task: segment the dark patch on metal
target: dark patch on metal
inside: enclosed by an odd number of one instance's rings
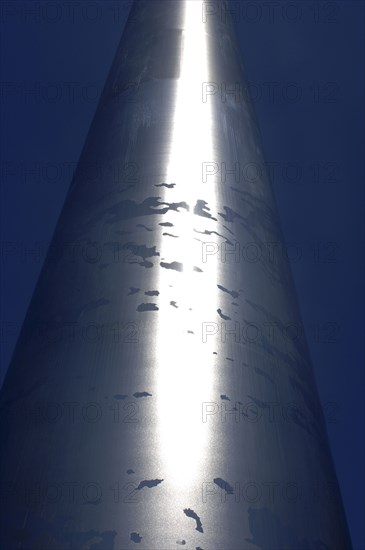
[[[158,224],[161,226],[166,227],[172,227],[175,225],[169,222],[162,222]]]
[[[194,208],[194,214],[203,217],[211,219],[215,221],[217,221],[217,219],[213,217],[210,213],[210,209],[207,202],[203,200],[197,200],[196,204]]]
[[[221,478],[215,478],[214,477],[213,482],[217,485],[228,494],[233,494],[233,489],[228,482],[227,482]]]
[[[169,236],[175,238],[179,238],[178,236],[165,232],[164,231],[163,236]]]
[[[147,291],[146,290],[145,295],[150,296],[157,296],[159,295],[159,291],[155,290],[150,290],[152,291]]]
[[[231,291],[221,285],[217,284],[217,287],[224,292],[225,292],[232,296],[232,298],[236,298],[239,297],[239,293],[238,292],[233,290]],[[237,305],[239,304],[234,304]]]
[[[195,229],[194,228],[194,232],[205,235],[210,235],[214,234],[223,238],[226,242],[227,243],[233,246],[233,244],[228,238],[214,230],[210,231],[207,230],[203,231],[199,231]],[[199,240],[200,242],[204,242],[199,239],[196,240]]]
[[[233,237],[234,235],[234,234],[229,228],[224,225],[223,224],[223,228],[225,228]]]
[[[149,232],[151,232],[154,230],[149,228],[143,224],[136,224],[136,227],[140,227],[145,229]]]
[[[178,308],[177,303],[174,301],[170,301],[170,305],[174,307],[174,308]]]
[[[244,219],[242,216],[230,208],[226,206],[222,207],[225,211],[225,213],[224,213],[219,212],[218,215],[220,215],[226,222],[233,223],[233,222],[235,218]]]
[[[188,211],[190,211],[189,205],[184,201],[182,201],[178,203],[163,203],[168,205],[167,211],[171,210],[179,212],[179,208],[183,208],[187,210]]]
[[[105,224],[113,224],[133,218],[153,215],[158,214],[164,214],[171,210],[174,211],[179,211],[179,208],[183,208],[189,211],[189,207],[186,202],[172,203],[163,202],[160,197],[151,196],[147,198],[140,203],[130,200],[123,200],[101,212],[98,216],[89,221],[91,225],[106,217]]]
[[[183,264],[175,261],[170,263],[164,262],[160,262],[160,266],[167,269],[170,269],[181,272],[183,271]]]
[[[135,392],[133,395],[134,397],[139,398],[152,396],[153,395],[145,391],[142,392]]]
[[[228,316],[224,315],[221,309],[219,309],[221,308],[217,309],[217,312],[222,319],[226,320],[230,320],[232,319]]]
[[[150,303],[143,303],[139,305],[138,304],[137,310],[138,312],[151,311],[155,311],[159,310],[158,306],[156,304]]]
[[[160,187],[173,188],[177,185],[174,183],[169,184],[165,183],[160,183],[162,184],[155,184],[155,187]]]
[[[195,520],[196,522],[196,530],[202,533],[204,532],[203,530],[202,523],[200,518],[192,509],[188,508],[183,510],[186,516],[191,518]]]
[[[230,399],[227,395],[223,394],[220,395],[221,400],[226,400],[230,401]]]
[[[142,539],[142,537],[136,532],[132,532],[130,535],[130,539],[134,542],[136,543],[140,543]]]
[[[150,247],[145,246],[147,245],[138,245],[134,243],[129,242],[124,244],[121,248],[130,250],[135,257],[141,257],[143,261],[137,263],[142,266],[147,268],[148,267],[152,267],[153,263],[146,260],[146,259],[151,257],[160,256],[159,252],[156,251],[156,246]],[[128,262],[131,263],[136,263],[134,262]]]
[[[155,487],[164,481],[163,479],[156,479],[152,480],[144,480],[140,482],[137,488],[137,490],[140,490],[145,487],[150,488],[151,488]]]

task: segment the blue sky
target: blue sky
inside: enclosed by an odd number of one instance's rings
[[[230,5],[261,130],[266,159],[273,174],[272,180],[285,239],[301,247],[302,255],[292,268],[320,395],[327,412],[327,427],[355,550],[363,550],[365,542],[362,524],[364,513],[364,447],[362,435],[364,431],[363,283],[364,129],[364,4],[359,1],[309,2],[298,0],[291,2],[232,1]],[[5,374],[18,333],[69,185],[72,168],[77,161],[124,26],[131,2],[117,0],[77,4],[29,2],[2,2],[2,134],[2,219],[1,223],[3,247],[2,302],[3,337],[1,378]]]

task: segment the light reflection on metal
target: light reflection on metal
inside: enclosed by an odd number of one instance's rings
[[[216,264],[203,264],[201,243],[195,230],[204,230],[209,224],[206,219],[195,216],[194,207],[202,195],[210,208],[216,211],[215,190],[213,185],[202,184],[202,166],[204,161],[213,158],[213,130],[211,104],[201,100],[202,82],[210,81],[209,65],[206,40],[206,25],[202,22],[200,2],[183,1],[183,27],[180,77],[178,81],[172,123],[171,146],[165,181],[174,186],[164,190],[164,202],[185,202],[187,207],[167,214],[166,221],[174,224],[171,233],[179,237],[164,236],[161,243],[161,259],[168,264],[177,260],[182,264],[181,272],[164,268],[160,270],[159,281],[162,302],[159,313],[156,352],[158,393],[161,397],[158,404],[160,451],[165,467],[168,483],[184,493],[196,485],[198,471],[202,470],[203,460],[209,456],[209,444],[207,426],[197,420],[201,415],[202,401],[212,401],[212,370],[211,365],[214,343],[210,342],[203,347],[201,340],[202,323],[207,319],[214,319],[218,305],[216,293],[218,279]],[[170,301],[177,302],[178,308],[171,308]],[[211,221],[213,231],[216,222]]]

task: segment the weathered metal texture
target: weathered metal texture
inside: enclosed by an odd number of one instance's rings
[[[274,199],[265,170],[259,131],[244,89],[245,77],[233,29],[222,2],[147,0],[134,5],[74,177],[2,391],[3,423],[1,470],[4,482],[2,505],[2,548],[43,549],[123,549],[169,550],[181,546],[206,550],[277,549],[340,550],[351,548],[306,345],[287,259],[283,251]]]

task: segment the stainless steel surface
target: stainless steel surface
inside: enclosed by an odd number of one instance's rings
[[[220,15],[224,3],[192,1],[136,1],[129,19],[55,233],[53,243],[39,281],[2,392],[3,423],[2,478],[2,549],[122,549],[169,550],[176,548],[215,550],[318,550],[351,548],[304,337],[288,262],[285,257],[272,190],[265,169],[259,131],[244,89],[245,75],[231,23]]]

